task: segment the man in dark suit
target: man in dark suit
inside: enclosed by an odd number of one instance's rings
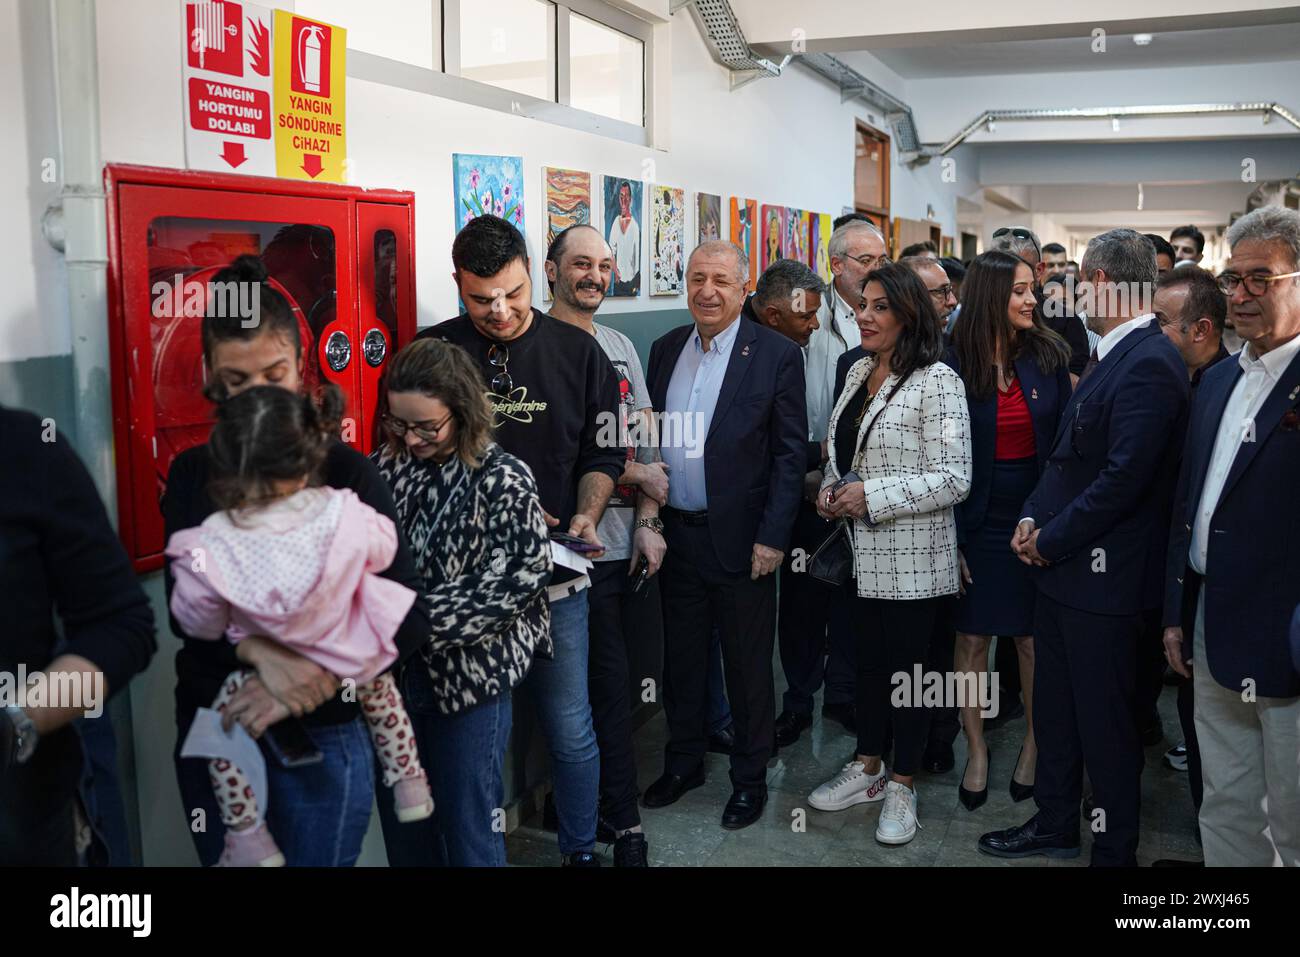
[[[665,614],[664,701],[669,731],[664,774],[643,795],[647,808],[673,804],[685,791],[703,784],[706,743],[706,657],[714,626],[719,630],[736,737],[731,756],[732,793],[721,822],[728,829],[744,828],[759,818],[766,800],[766,765],[774,750],[775,696],[772,663],[775,629],[775,573],[787,548],[802,493],[806,462],[807,429],[804,376],[800,348],[783,335],[741,317],[748,275],[747,256],[733,244],[711,240],[694,249],[687,266],[687,297],[694,323],[671,331],[653,344],[647,371],[654,408],[661,409],[660,446],[670,477],[668,506],[661,511],[668,548],[660,578]]]
[[[1118,228],[1092,239],[1081,263],[1094,331],[1102,338],[1064,412],[1043,473],[1024,510],[1011,547],[1024,562],[1038,566],[1034,638],[1036,660],[1034,729],[1039,748],[1035,794],[1039,812],[1026,824],[981,836],[979,850],[998,856],[1078,856],[1082,773],[1086,762],[1093,789],[1093,865],[1136,865],[1142,755],[1135,713],[1137,654],[1147,612],[1161,605],[1167,525],[1188,405],[1188,379],[1181,357],[1145,308],[1157,276],[1153,247],[1136,231]]]
[[[1246,343],[1236,358],[1218,363],[1205,374],[1197,390],[1176,497],[1168,557],[1164,644],[1170,666],[1194,681],[1196,733],[1200,744],[1204,792],[1200,820],[1206,866],[1300,866],[1300,677],[1292,657],[1288,633],[1300,596],[1300,553],[1294,540],[1300,527],[1300,502],[1295,493],[1300,463],[1300,214],[1280,207],[1264,207],[1237,220],[1227,234],[1232,257],[1219,280],[1235,325]]]

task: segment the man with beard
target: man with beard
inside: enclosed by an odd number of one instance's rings
[[[646,580],[658,572],[666,549],[658,508],[668,500],[668,476],[652,438],[656,422],[638,356],[632,342],[622,333],[593,321],[607,293],[614,255],[598,231],[584,224],[562,230],[548,249],[544,270],[555,299],[550,315],[594,336],[614,367],[619,382],[620,402],[616,420],[601,432],[627,446],[626,463],[596,532],[606,549],[591,571],[588,626],[589,646],[588,688],[600,756],[600,822],[613,832],[615,866],[647,866],[647,846],[639,817],[631,702],[629,696],[630,648],[645,621],[658,622],[655,592],[641,577],[643,559]]]

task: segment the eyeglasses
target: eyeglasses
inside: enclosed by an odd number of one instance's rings
[[[454,417],[454,413],[450,413],[439,423],[434,424],[431,428],[426,428],[421,424],[409,423],[391,414],[386,413],[381,416],[381,420],[395,438],[402,439],[409,430],[424,442],[438,442],[438,435],[443,429]]]
[[[864,254],[860,256],[850,256],[846,257],[858,263],[868,270],[887,264],[891,262],[890,258],[886,253],[879,256],[873,256],[869,254]]]
[[[1023,227],[1014,226],[1012,227],[1002,227],[994,231],[992,235],[993,240],[1008,234],[1016,238],[1028,241],[1032,243],[1040,261],[1042,253],[1037,239],[1033,232]]]
[[[953,293],[954,287],[950,284],[946,284],[936,288],[928,290],[929,294],[937,303],[941,304],[946,303],[947,298]]]
[[[488,361],[490,366],[502,370],[493,376],[490,383],[490,388],[493,393],[500,396],[508,396],[513,390],[513,381],[506,368],[509,360],[508,346],[494,343],[490,348],[488,354]]]
[[[1300,277],[1300,272],[1294,272],[1286,274],[1272,275],[1260,273],[1252,273],[1244,276],[1234,273],[1226,272],[1217,277],[1216,281],[1221,291],[1226,295],[1234,294],[1239,284],[1244,284],[1247,293],[1254,297],[1264,296],[1268,290],[1269,284],[1287,278]]]

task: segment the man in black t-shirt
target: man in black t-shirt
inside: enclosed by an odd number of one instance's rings
[[[467,313],[420,332],[464,347],[482,368],[499,445],[531,467],[548,524],[600,547],[597,526],[626,462],[619,424],[620,389],[614,369],[595,338],[584,331],[533,309],[529,259],[522,234],[502,218],[481,215],[457,234],[452,250],[455,278]],[[524,684],[533,696],[551,755],[560,850],[566,865],[600,866],[594,854],[599,780],[599,754],[588,696],[588,577],[558,566],[549,591],[554,660],[536,659]]]

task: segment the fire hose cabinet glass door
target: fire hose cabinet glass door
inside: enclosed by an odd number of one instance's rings
[[[356,274],[347,202],[126,185],[119,187],[120,321],[113,335],[122,363],[114,362],[115,423],[118,427],[119,514],[122,534],[139,570],[160,567],[164,541],[159,502],[172,461],[180,452],[205,441],[212,424],[212,404],[204,394],[209,384],[202,351],[201,322],[206,309],[223,310],[249,323],[257,323],[258,290],[211,283],[221,269],[242,254],[259,255],[269,273],[269,285],[287,299],[296,320],[304,359],[302,375],[308,390],[333,381],[348,396],[344,424],[360,435],[360,390],[354,290],[350,278]]]

